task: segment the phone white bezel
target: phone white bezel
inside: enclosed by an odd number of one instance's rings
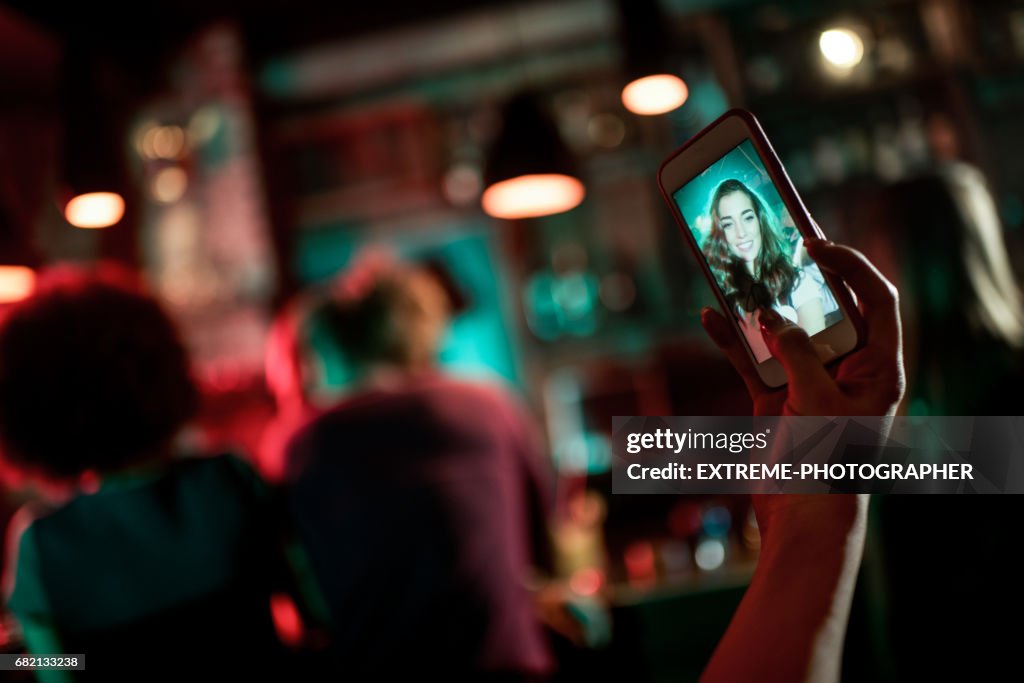
[[[736,319],[699,249],[692,233],[673,198],[674,193],[703,172],[712,164],[745,140],[751,141],[789,211],[799,232],[805,236],[824,238],[823,234],[813,221],[757,121],[749,112],[734,110],[726,114],[677,151],[661,167],[658,178],[660,186],[676,220],[695,255],[719,302],[763,382],[770,387],[782,387],[787,381],[782,365],[773,357],[758,364]],[[825,273],[826,280],[835,293],[842,313],[842,320],[814,335],[811,340],[832,352],[824,361],[829,362],[855,349],[858,343],[858,333],[848,302],[852,301],[848,295],[842,296],[838,287],[846,288],[844,284]]]

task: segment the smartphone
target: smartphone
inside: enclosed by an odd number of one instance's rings
[[[762,380],[770,387],[780,387],[787,382],[782,366],[770,353],[759,330],[760,310],[769,307],[805,329],[825,363],[835,361],[859,346],[864,325],[847,287],[838,279],[818,268],[803,248],[803,237],[824,237],[803,204],[755,117],[750,112],[736,109],[724,114],[668,157],[660,167],[658,179],[661,190],[726,315],[741,338]]]

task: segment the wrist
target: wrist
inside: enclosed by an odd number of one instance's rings
[[[815,495],[771,495],[769,500],[758,504],[758,521],[761,528],[763,552],[804,551],[818,552],[831,548],[839,549],[844,546],[855,531],[862,530],[866,522],[868,495],[819,494]]]

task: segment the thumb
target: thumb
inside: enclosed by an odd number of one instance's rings
[[[772,354],[782,365],[789,383],[790,402],[797,411],[806,415],[820,414],[820,407],[828,403],[838,389],[826,369],[806,332],[771,309],[765,308],[760,310],[759,320],[762,336]]]

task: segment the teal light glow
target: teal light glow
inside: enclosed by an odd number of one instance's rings
[[[345,268],[364,246],[374,245],[389,248],[400,258],[415,261],[433,261],[441,263],[469,301],[469,307],[453,319],[439,355],[441,365],[454,374],[482,378],[497,378],[516,384],[521,382],[507,303],[503,296],[505,280],[496,253],[483,226],[471,225],[442,226],[394,235],[385,243],[372,239],[368,228],[345,223],[302,231],[296,247],[295,267],[302,281],[307,284],[323,282]],[[327,337],[313,339],[314,345],[321,350],[325,374],[331,386],[338,387],[348,381],[351,373],[337,351],[328,349]]]

